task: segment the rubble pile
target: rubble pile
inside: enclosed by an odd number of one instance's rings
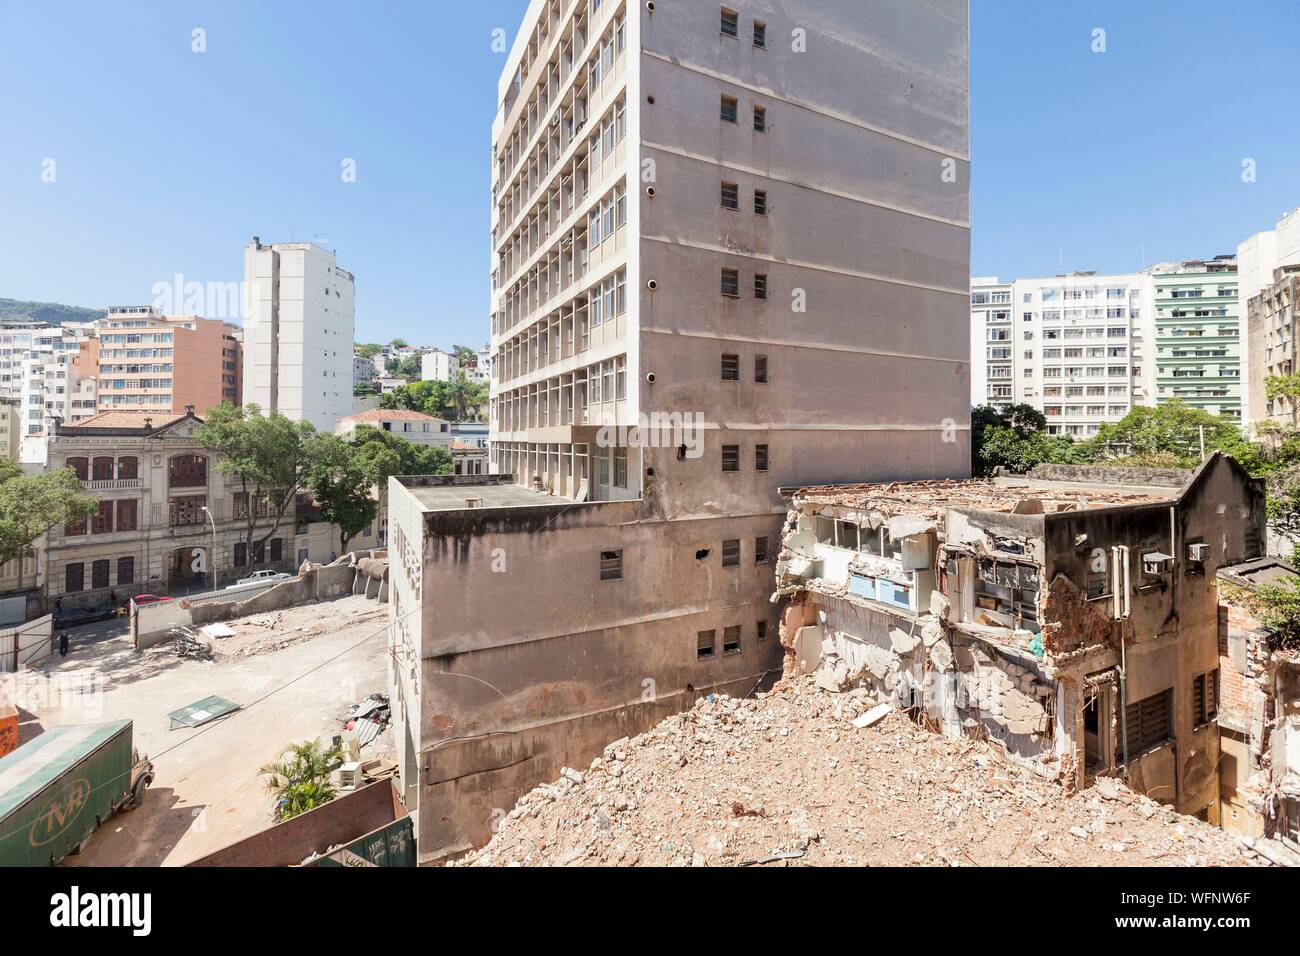
[[[491,842],[451,865],[950,865],[1132,865],[1165,866],[1250,865],[1264,862],[1223,831],[1169,810],[1109,778],[1075,795],[1006,761],[1000,750],[982,741],[944,738],[925,731],[898,710],[887,714],[866,691],[829,695],[807,677],[785,681],[773,693],[747,700],[710,696],[639,737],[615,741],[585,770],[565,768],[559,780],[534,788],[503,816]]]

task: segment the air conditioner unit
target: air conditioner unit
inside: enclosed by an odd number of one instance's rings
[[[1209,556],[1210,550],[1208,544],[1202,543],[1188,544],[1188,559],[1197,562],[1204,562]]]
[[[1168,573],[1172,570],[1173,562],[1172,556],[1157,551],[1144,553],[1142,559],[1143,573],[1155,575]]]

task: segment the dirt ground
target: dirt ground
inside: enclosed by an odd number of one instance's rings
[[[27,706],[41,727],[132,717],[136,746],[154,760],[156,777],[141,807],[112,817],[92,838],[86,851],[65,861],[74,866],[137,866],[180,865],[269,826],[272,800],[263,787],[257,768],[277,758],[283,746],[338,729],[341,714],[372,692],[386,692],[387,607],[358,595],[229,623],[237,635],[214,641],[216,656],[212,662],[180,658],[167,643],[136,654],[127,635],[75,646],[72,655],[48,659],[33,680],[47,679],[47,700]],[[167,713],[213,694],[242,705],[240,711],[199,728],[170,730]],[[367,757],[384,750],[385,736],[366,749]]]
[[[865,710],[844,695],[828,694],[803,677],[756,699],[704,698],[690,711],[667,719],[647,733],[611,744],[588,768],[567,769],[558,781],[531,790],[505,817],[490,844],[453,865],[738,866],[753,865],[1120,866],[1236,866],[1262,863],[1224,831],[1171,811],[1109,779],[1075,795],[1012,764],[989,742],[945,739],[920,728],[898,711],[861,730],[851,720]]]

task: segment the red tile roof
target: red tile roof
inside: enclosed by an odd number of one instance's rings
[[[171,412],[125,411],[111,410],[98,413],[75,423],[66,423],[60,426],[60,432],[81,428],[134,428],[141,429],[148,427],[160,429],[185,417],[185,414],[177,415]],[[146,418],[150,424],[146,426]]]
[[[391,409],[373,409],[343,417],[340,421],[351,421],[361,423],[379,421],[443,421],[435,417],[411,410]]]

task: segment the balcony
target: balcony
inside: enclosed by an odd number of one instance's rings
[[[139,490],[143,486],[140,478],[122,478],[120,479],[110,479],[90,480],[82,482],[83,488],[88,491],[108,491]]]

